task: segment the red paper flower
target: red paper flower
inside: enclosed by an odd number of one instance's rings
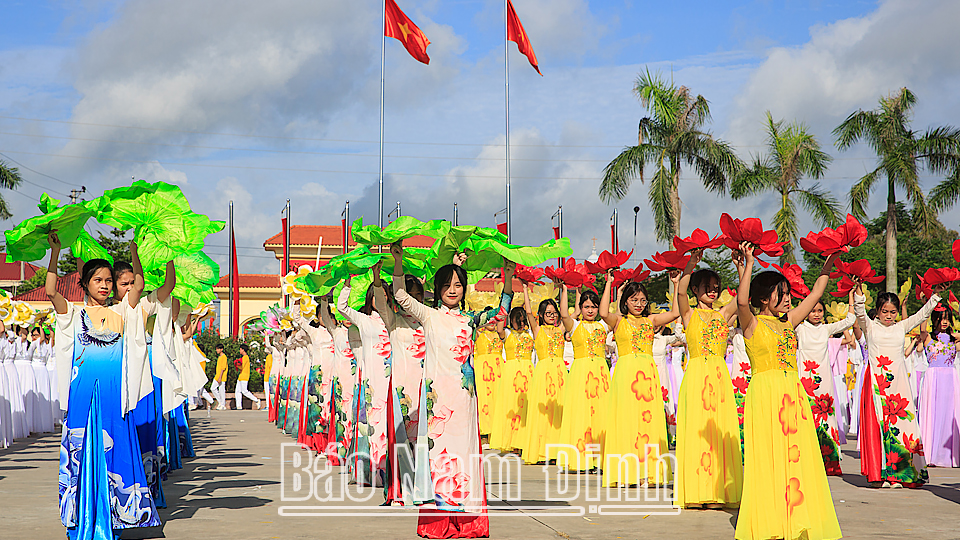
[[[613,277],[612,288],[618,288],[625,282],[629,281],[640,282],[646,279],[650,274],[650,270],[643,270],[643,265],[639,264],[634,270],[615,270],[613,273]]]
[[[515,273],[515,277],[524,283],[531,284],[535,283],[540,284],[540,280],[544,277],[545,271],[544,269],[529,267],[521,265],[517,265]]]
[[[757,246],[754,252],[755,257],[762,253],[773,257],[777,257],[783,254],[783,246],[789,242],[779,242],[776,230],[763,230],[760,218],[748,218],[744,220],[734,219],[727,213],[722,213],[720,220],[720,227],[723,233],[724,243],[732,249],[737,250],[742,242],[749,242]]]
[[[925,284],[931,287],[944,283],[960,280],[960,270],[953,268],[930,268],[925,273],[921,279]]]
[[[558,281],[562,280],[564,269],[551,266],[547,266],[544,270],[545,277],[549,279]]]
[[[793,264],[786,264],[782,267],[773,263],[773,267],[786,277],[791,287],[791,293],[795,298],[802,299],[809,295],[811,291],[806,285],[802,276],[802,270],[799,265]]]
[[[856,247],[862,244],[867,238],[867,230],[849,213],[845,222],[836,229],[826,228],[819,233],[809,232],[805,238],[800,238],[800,247],[809,252],[822,254],[825,258],[836,253],[849,251],[849,247]]]
[[[666,251],[661,253],[659,252],[652,256],[652,259],[644,259],[644,263],[652,272],[660,272],[670,269],[684,270],[690,259],[690,255],[686,255],[679,251]]]
[[[959,239],[955,241],[954,242],[952,246],[952,254],[955,260],[959,262],[960,262],[960,239]]]
[[[594,274],[604,273],[608,270],[621,267],[632,255],[633,251],[629,252],[621,251],[615,255],[606,250],[601,252],[596,263],[588,261],[584,263],[587,273]]]
[[[724,239],[722,235],[718,235],[711,239],[708,233],[698,228],[693,231],[690,237],[682,239],[678,236],[674,237],[673,242],[674,248],[681,253],[685,253],[697,249],[716,249],[724,244]]]
[[[862,259],[849,263],[845,263],[837,259],[836,264],[837,271],[830,274],[830,277],[840,277],[844,275],[854,278],[858,278],[861,282],[879,283],[885,279],[885,276],[877,276],[866,259]]]
[[[838,297],[847,296],[851,290],[852,290],[856,287],[856,283],[849,277],[844,274],[841,279],[838,283],[838,290],[829,294]],[[833,275],[830,276],[834,277]]]

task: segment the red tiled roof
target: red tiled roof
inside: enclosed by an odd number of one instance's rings
[[[33,264],[25,262],[6,262],[6,253],[0,253],[0,281],[21,281],[21,263],[22,265],[23,274],[22,279],[25,280],[29,279],[41,268]]]
[[[322,236],[324,245],[342,246],[342,228],[338,225],[293,225],[290,229],[290,239],[291,245],[308,246],[316,246],[318,239]],[[413,247],[431,247],[435,239],[424,236],[417,236],[404,241],[404,244]],[[264,247],[271,246],[282,246],[282,230],[264,241]],[[356,245],[352,238],[352,234],[348,230],[348,248]]]
[[[79,272],[73,272],[66,275],[59,277],[57,283],[57,290],[69,302],[74,303],[83,301],[84,294],[82,289],[79,284]],[[15,300],[31,302],[45,302],[49,300],[45,292],[45,288],[41,286],[13,297]]]
[[[278,275],[274,274],[239,274],[239,284],[240,288],[280,288],[280,279]],[[229,286],[229,275],[223,275],[215,286],[225,288]]]

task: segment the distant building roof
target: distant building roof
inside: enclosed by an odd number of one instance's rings
[[[276,274],[239,274],[239,284],[240,288],[280,288],[280,277]],[[223,275],[215,286],[225,288],[229,287],[229,275]]]
[[[338,225],[292,225],[290,229],[290,238],[291,246],[316,246],[318,240],[322,235],[324,246],[342,246],[342,228]],[[417,236],[404,241],[405,245],[416,247],[429,247],[433,245],[435,239],[424,236]],[[265,248],[283,246],[282,230],[269,238],[263,244]],[[352,238],[352,232],[348,230],[348,247],[352,248],[357,245]]]
[[[6,262],[7,253],[0,253],[0,281],[9,282],[18,282],[30,279],[41,268],[28,262]]]
[[[59,277],[57,283],[57,290],[67,301],[73,303],[82,302],[84,298],[83,290],[79,284],[79,272],[76,271]],[[45,292],[45,288],[41,286],[18,295],[14,297],[14,300],[33,302],[46,302],[49,300]]]
[[[497,284],[501,282],[499,278],[481,278],[475,285],[475,289],[479,292],[494,292]],[[513,280],[513,289],[514,293],[522,293],[523,289],[523,285],[521,281],[515,278]]]

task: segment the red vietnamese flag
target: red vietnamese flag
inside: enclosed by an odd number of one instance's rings
[[[429,64],[430,60],[425,48],[431,43],[424,34],[400,9],[394,0],[385,0],[385,19],[384,36],[400,40],[408,52],[416,59],[425,64]]]
[[[517,43],[519,51],[527,57],[530,63],[538,73],[542,75],[538,67],[538,63],[534,52],[521,23],[515,11],[511,1],[507,0],[507,40]]]

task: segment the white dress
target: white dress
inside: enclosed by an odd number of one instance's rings
[[[58,388],[58,381],[57,377],[55,351],[53,346],[49,346],[47,352],[47,357],[45,360],[45,368],[47,372],[48,380],[50,387],[50,397],[51,413],[56,427],[62,425],[62,414]]]
[[[43,433],[49,433],[53,432],[54,426],[54,419],[50,402],[51,395],[49,378],[46,366],[46,360],[49,356],[51,348],[47,343],[41,343],[34,346],[31,358],[31,366],[34,373],[37,392],[36,403],[37,408],[36,415],[38,422],[36,431]]]
[[[10,391],[8,387],[6,370],[0,364],[0,448],[7,448],[13,441],[13,420],[10,395]],[[0,342],[0,363],[2,363],[2,357],[3,351],[9,343],[5,339]]]
[[[30,432],[25,409],[24,397],[19,382],[20,376],[15,363],[18,339],[13,336],[12,332],[8,332],[10,340],[4,340],[4,346],[2,351],[3,366],[6,376],[6,394],[9,398],[11,408],[13,439],[28,437]]]
[[[38,432],[41,425],[36,377],[32,367],[32,355],[37,343],[19,338],[14,342],[15,352],[14,363],[19,379],[20,388],[25,414],[27,429],[29,433]]]

